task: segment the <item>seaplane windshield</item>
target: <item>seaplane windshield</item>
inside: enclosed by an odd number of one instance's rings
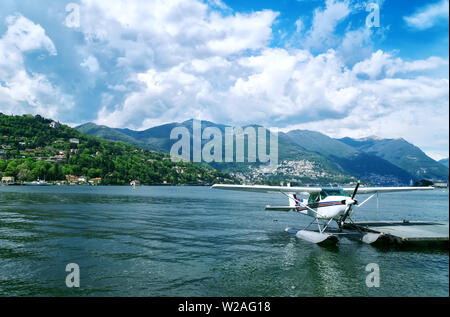
[[[335,188],[331,189],[322,189],[320,192],[316,193],[311,193],[309,197],[308,202],[310,204],[312,204],[324,199],[329,196],[348,196],[343,189],[338,188]]]
[[[348,196],[343,189],[337,188],[333,188],[335,189],[324,189],[320,192],[320,196],[322,200],[328,196]]]

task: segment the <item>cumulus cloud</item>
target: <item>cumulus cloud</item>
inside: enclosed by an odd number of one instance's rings
[[[52,41],[47,36],[44,29],[39,25],[37,25],[28,19],[20,15],[6,17],[6,23],[8,28],[2,39],[3,44],[13,49],[16,49],[23,52],[41,49],[47,50],[49,54],[56,55],[57,53],[56,49]]]
[[[312,26],[305,37],[303,46],[310,49],[316,50],[320,50],[334,46],[338,40],[334,33],[336,26],[350,14],[351,10],[349,7],[349,2],[345,1],[327,0],[325,9],[316,9],[314,12]]]
[[[224,60],[195,67],[196,61],[176,66],[165,72],[158,72],[153,69],[138,75],[136,80],[144,84],[143,88],[129,95],[123,105],[110,112],[103,108],[99,122],[140,128],[175,120],[182,120],[192,117],[220,122],[277,124],[281,126],[288,124],[288,129],[299,128],[310,128],[338,136],[344,134],[355,136],[355,130],[358,135],[386,134],[393,133],[399,136],[410,134],[411,127],[416,125],[418,119],[413,116],[403,117],[401,129],[396,130],[387,118],[407,112],[415,112],[420,118],[426,114],[440,112],[436,122],[427,129],[445,129],[441,121],[446,119],[448,96],[448,79],[420,76],[415,76],[449,64],[447,60],[436,58],[408,62],[378,50],[369,58],[348,68],[334,49],[316,56],[305,50],[291,50],[266,48],[258,55],[240,58],[232,62]],[[430,115],[419,126],[424,129],[434,116]],[[390,123],[387,129],[383,123]],[[217,84],[221,77],[226,78]]]
[[[413,14],[409,16],[403,17],[408,26],[419,30],[423,30],[428,29],[441,22],[446,21],[448,26],[449,10],[449,0],[441,0],[441,1],[428,5],[420,9]]]
[[[334,137],[343,137],[348,136],[357,138],[372,135],[388,138],[402,137],[425,149],[448,148],[449,118],[449,111],[448,107],[449,93],[448,88],[449,82],[448,78],[435,78],[421,75],[401,78],[394,75],[426,72],[448,64],[448,60],[436,58],[406,62],[399,58],[394,58],[390,55],[381,51],[376,51],[370,58],[355,65],[348,74],[351,79],[351,87],[355,90],[354,105],[349,107],[347,101],[343,105],[348,107],[345,116],[338,118],[325,118],[303,123],[289,125],[282,130],[301,129],[307,129],[320,131]],[[361,73],[367,74],[369,78],[365,79],[358,78]]]
[[[220,11],[211,10],[208,5],[200,1],[162,0],[148,1],[144,0],[104,2],[89,0],[82,0],[80,10],[84,13],[81,17],[81,30],[93,47],[101,46],[101,50],[108,48],[116,50],[121,53],[122,59],[115,62],[132,65],[132,61],[140,57],[142,66],[149,67],[156,63],[160,66],[172,66],[190,58],[214,56],[227,56],[241,53],[245,51],[261,49],[269,43],[272,33],[271,26],[278,14],[270,10],[259,11],[248,14],[238,13],[226,15],[222,15]]]
[[[342,60],[347,64],[353,65],[354,64],[369,57],[373,51],[373,47],[371,38],[372,32],[369,28],[364,27],[354,30],[349,30],[343,35],[338,44],[336,48]]]
[[[121,15],[109,6],[103,8],[98,3],[85,0],[82,4],[94,10],[98,27],[84,26],[84,34],[89,39],[95,37],[112,50],[123,50],[117,59],[123,68],[133,64],[133,56],[140,56],[147,62],[129,72],[125,82],[113,87],[120,87],[124,93],[122,102],[107,98],[98,114],[97,123],[120,127],[143,129],[159,124],[195,118],[223,123],[241,124],[254,123],[282,127],[286,130],[297,128],[317,130],[336,137],[345,136],[361,137],[371,135],[386,137],[404,137],[421,146],[448,142],[448,138],[441,131],[448,133],[448,73],[441,70],[448,67],[448,59],[433,57],[421,60],[405,60],[391,53],[380,50],[373,52],[370,39],[372,31],[366,28],[348,29],[341,35],[335,34],[335,29],[351,12],[350,2],[327,0],[325,7],[315,10],[311,27],[305,30],[303,22],[296,25],[303,38],[301,49],[295,48],[269,47],[272,25],[277,16],[276,12],[266,10],[247,14],[229,14],[225,16],[197,1],[185,2],[173,1],[162,9],[158,1],[151,3],[153,9],[144,17],[134,10],[121,7]],[[177,15],[181,11],[190,11],[189,17]],[[158,18],[153,16],[154,10],[159,10]],[[142,4],[137,0],[131,8]],[[439,136],[430,140],[430,135]]]
[[[428,73],[431,71],[448,68],[449,61],[439,57],[432,56],[425,60],[404,61],[400,58],[394,58],[391,54],[378,50],[369,58],[358,63],[353,67],[353,71],[357,74],[364,74],[373,79],[377,78],[381,76],[390,77],[401,74],[413,74]]]
[[[7,18],[7,30],[0,39],[0,103],[2,112],[19,114],[24,113],[40,114],[58,119],[62,118],[62,113],[74,105],[71,97],[63,93],[49,81],[45,75],[40,74],[28,71],[25,66],[25,54],[28,52],[41,50],[51,55],[56,55],[57,51],[54,45],[41,26],[20,15],[14,15]]]

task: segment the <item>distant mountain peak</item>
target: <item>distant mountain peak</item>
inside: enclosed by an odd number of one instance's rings
[[[84,123],[75,127],[75,129],[81,128],[82,127],[93,126],[97,126],[95,123],[91,122],[86,122],[88,123]]]

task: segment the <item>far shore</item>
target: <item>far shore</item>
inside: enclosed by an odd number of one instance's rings
[[[133,185],[125,184],[99,184],[95,185],[89,184],[64,184],[48,183],[45,185],[28,185],[20,183],[15,183],[13,184],[0,184],[0,187],[130,187],[134,187]],[[136,188],[141,187],[157,187],[155,186],[164,187],[180,187],[187,186],[194,187],[192,186],[199,187],[210,187],[214,184],[166,184],[163,183],[159,184],[144,184],[136,185]]]

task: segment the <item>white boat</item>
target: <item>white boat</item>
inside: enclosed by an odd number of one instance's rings
[[[36,180],[38,181],[29,182],[25,182],[24,185],[29,186],[51,186],[54,184],[48,183],[44,180]]]

